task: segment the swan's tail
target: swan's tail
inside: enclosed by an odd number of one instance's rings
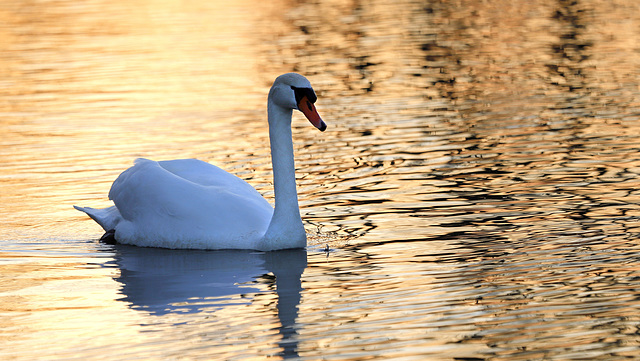
[[[103,209],[98,209],[87,207],[82,207],[74,206],[74,208],[85,213],[101,226],[105,231],[111,231],[115,229],[115,227],[121,218],[121,216],[117,208],[114,206]]]

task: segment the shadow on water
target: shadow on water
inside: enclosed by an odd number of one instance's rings
[[[296,322],[301,296],[301,276],[307,266],[307,250],[287,250],[270,252],[173,250],[116,245],[114,262],[121,274],[116,279],[122,286],[120,291],[124,297],[119,300],[128,303],[130,308],[160,317],[175,314],[193,314],[199,316],[197,320],[211,316],[222,309],[250,304],[258,295],[263,293],[275,295],[275,312],[279,321],[278,331],[282,339],[277,343],[282,347],[281,356],[288,357],[296,356]],[[184,322],[185,318],[179,318],[180,322]]]

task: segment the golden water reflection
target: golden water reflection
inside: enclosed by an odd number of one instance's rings
[[[232,7],[213,2],[205,4],[180,4],[171,2],[133,6],[127,4],[99,1],[81,6],[68,2],[45,3],[38,5],[11,3],[0,16],[5,20],[2,33],[7,40],[3,45],[1,74],[6,86],[2,87],[2,121],[4,132],[2,143],[3,215],[2,230],[18,238],[29,238],[43,232],[64,237],[76,215],[68,205],[90,201],[98,206],[107,204],[105,197],[110,182],[138,156],[158,158],[189,157],[212,158],[211,151],[227,156],[236,152],[225,140],[234,138],[234,144],[250,150],[257,140],[250,135],[238,137],[230,124],[241,124],[257,128],[256,133],[264,145],[264,98],[270,81],[281,70],[259,72],[255,41],[250,35],[259,19],[254,4],[238,2]]]
[[[92,2],[6,2],[0,11],[0,152],[0,232],[3,245],[0,264],[0,337],[6,358],[94,358],[107,354],[117,358],[300,358],[314,359],[411,358],[519,360],[540,359],[632,359],[639,351],[637,300],[640,135],[638,4],[633,1],[568,1],[342,2],[151,2],[147,3]],[[270,199],[272,193],[264,99],[273,77],[289,70],[308,75],[319,95],[318,107],[330,128],[320,135],[299,118],[293,122],[301,209],[313,247],[281,264],[260,253],[179,252],[112,247],[95,243],[101,229],[71,208],[72,204],[106,207],[109,184],[138,156],[162,159],[193,157],[210,161],[242,176]]]

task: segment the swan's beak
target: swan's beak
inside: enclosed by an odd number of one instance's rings
[[[305,116],[315,127],[321,131],[324,131],[327,127],[325,123],[321,118],[312,102],[308,100],[307,96],[303,96],[299,101],[298,108]]]

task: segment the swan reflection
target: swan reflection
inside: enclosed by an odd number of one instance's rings
[[[128,303],[130,308],[143,311],[155,316],[203,313],[214,313],[218,310],[240,304],[250,304],[253,298],[245,295],[275,292],[276,300],[277,317],[280,323],[279,331],[284,355],[295,354],[296,342],[292,338],[296,333],[295,323],[301,298],[301,276],[307,265],[307,251],[302,249],[262,252],[236,250],[230,251],[174,250],[117,245],[115,262],[120,271],[120,276],[115,279],[122,284],[121,291],[123,296],[120,300]],[[265,319],[272,319],[273,315],[264,313]]]

